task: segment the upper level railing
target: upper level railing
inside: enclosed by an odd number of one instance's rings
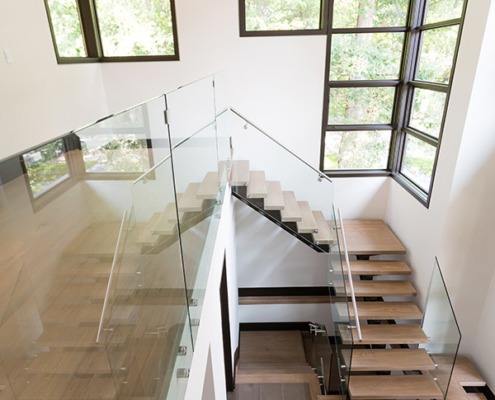
[[[9,398],[56,399],[82,398],[85,389],[89,398],[183,398],[202,309],[209,269],[225,187],[230,150],[227,129],[220,129],[217,118],[225,108],[222,76],[212,76],[113,115],[0,163],[0,265],[3,272],[0,308],[1,363],[0,378]]]

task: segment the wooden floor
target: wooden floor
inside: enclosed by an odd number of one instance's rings
[[[311,400],[321,393],[317,378],[311,368],[307,363],[303,343],[300,331],[263,331],[261,332],[241,332],[240,339],[240,356],[236,376],[236,388],[234,392],[229,394],[229,400]]]

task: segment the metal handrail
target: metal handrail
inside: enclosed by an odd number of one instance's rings
[[[114,269],[117,263],[118,254],[124,226],[127,214],[127,210],[124,210],[116,245],[113,258],[108,282],[106,291],[100,320],[96,339],[96,343],[99,343],[101,333],[105,314],[108,301],[109,294],[112,282]]]
[[[360,324],[358,312],[355,295],[352,277],[348,252],[346,238],[344,225],[342,215],[340,209],[338,209],[339,219],[343,244],[344,248],[344,254],[347,270],[348,277],[352,303],[355,317],[358,339],[361,343],[362,337]]]
[[[265,136],[272,141],[289,153],[301,162],[318,174],[321,179],[325,179],[332,183],[332,180],[326,175],[322,172],[312,166],[304,160],[272,137],[244,116],[239,112],[232,108],[229,108],[231,112],[239,117],[256,129]]]

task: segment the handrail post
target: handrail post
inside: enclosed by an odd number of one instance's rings
[[[341,230],[342,240],[344,248],[344,254],[347,270],[348,277],[352,303],[356,322],[356,326],[358,339],[361,343],[362,337],[360,324],[357,306],[354,289],[351,270],[350,265],[349,256],[347,246],[345,231],[342,215],[340,209],[338,209],[339,219]]]
[[[118,253],[122,236],[123,229],[125,222],[127,214],[127,210],[124,210],[122,220],[120,225],[119,232],[115,249],[113,259],[106,291],[103,305],[96,339],[96,343],[99,343],[99,341],[102,329],[104,317],[108,301],[109,294],[113,277],[114,269],[117,263]]]

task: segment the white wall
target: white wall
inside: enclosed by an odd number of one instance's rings
[[[40,143],[61,135],[75,128],[89,123],[107,113],[107,106],[100,68],[97,64],[57,65],[46,13],[43,1],[1,1],[0,6],[0,139],[2,144],[0,148],[0,159],[4,158]],[[11,54],[12,62],[8,63],[3,53],[5,49]]]
[[[104,64],[102,70],[110,110],[115,111],[168,91],[218,71],[225,70],[230,90],[230,105],[239,110],[296,153],[315,166],[319,163],[326,40],[325,36],[240,38],[239,34],[237,1],[223,0],[210,0],[204,1],[182,0],[176,1],[180,52],[180,62],[124,63]],[[301,146],[302,137],[306,145]]]
[[[495,78],[493,71],[495,60],[495,5],[492,3],[490,11],[487,4],[476,10],[478,23],[483,18],[489,18],[477,71],[458,158],[455,170],[453,184],[438,254],[457,314],[463,335],[462,351],[472,355],[493,390],[495,386],[495,350],[491,343],[495,324],[494,302],[495,290],[495,262],[493,258],[493,228],[495,224],[495,212],[493,208],[495,192],[495,115],[492,109]]]

